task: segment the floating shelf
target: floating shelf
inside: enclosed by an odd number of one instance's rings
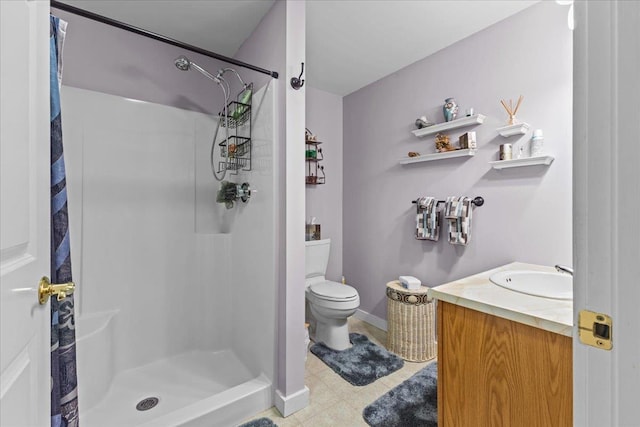
[[[447,151],[447,152],[427,154],[419,156],[413,157],[406,157],[399,160],[399,164],[408,164],[428,161],[432,161],[445,159],[449,158],[462,157],[475,156],[476,150],[474,149],[458,149],[460,150]]]
[[[438,124],[430,126],[420,129],[413,130],[412,133],[417,137],[421,137],[433,134],[444,131],[483,123],[486,116],[479,114],[467,117],[465,117],[448,122]]]
[[[508,137],[516,135],[521,135],[526,134],[530,127],[529,123],[519,123],[498,128],[497,129],[500,135],[504,137]]]
[[[521,159],[501,160],[488,162],[490,163],[494,169],[501,169],[508,168],[529,166],[538,165],[544,165],[548,166],[554,161],[554,157],[550,156],[535,156],[537,157],[519,158]]]

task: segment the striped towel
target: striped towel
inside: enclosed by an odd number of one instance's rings
[[[417,200],[417,210],[416,221],[417,225],[416,230],[416,239],[437,241],[439,239],[440,219],[437,210],[437,199],[430,197],[422,197]]]
[[[448,242],[455,245],[467,245],[470,237],[472,210],[472,199],[465,196],[453,197],[451,196],[447,198],[445,205],[445,219],[448,224]]]

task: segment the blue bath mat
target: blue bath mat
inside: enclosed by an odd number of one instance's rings
[[[353,347],[340,351],[334,350],[328,347],[323,343],[315,343],[309,350],[348,382],[356,386],[364,386],[369,384],[402,368],[404,361],[399,357],[389,352],[385,349],[373,343],[364,335],[350,332],[349,336]]]
[[[410,378],[388,392],[363,409],[363,418],[371,427],[437,427],[437,363],[432,363],[421,370]]]
[[[253,420],[252,420],[239,426],[240,427],[277,427],[277,425],[270,419],[265,417],[257,419]]]

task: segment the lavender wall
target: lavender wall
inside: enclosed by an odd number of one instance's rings
[[[257,66],[278,72],[280,76],[279,80],[285,79],[286,51],[285,53],[286,37],[285,29],[286,7],[286,1],[277,0],[267,14],[263,18],[251,35],[241,46],[234,57],[236,59],[257,65]],[[252,77],[255,86],[259,87],[263,86],[273,78],[264,74],[247,70]]]
[[[331,249],[329,263],[326,276],[329,280],[340,281],[342,274],[342,233],[343,163],[343,97],[312,88],[307,88],[306,107],[306,125],[323,143],[320,147],[323,151],[325,160],[321,164],[325,166],[325,173],[327,174],[326,185],[306,185],[306,217],[316,217],[321,226],[322,238],[331,238]]]
[[[224,99],[220,88],[199,73],[180,71],[173,64],[174,59],[181,55],[185,55],[203,67],[213,72],[226,65],[223,62],[119,29],[53,8],[52,13],[69,23],[64,50],[64,64],[63,85],[157,103],[205,113],[218,112]]]
[[[551,2],[542,2],[354,93],[344,98],[344,273],[360,293],[362,310],[386,319],[385,283],[403,274],[412,275],[433,286],[516,260],[542,264],[571,263],[572,221],[571,209],[572,133],[572,35],[566,24],[566,9]],[[397,161],[411,151],[434,152],[434,136],[418,139],[411,134],[415,118],[425,114],[432,120],[443,122],[441,107],[446,97],[456,97],[462,112],[470,106],[488,117],[482,126],[448,132],[453,139],[468,130],[476,130],[479,146],[476,156],[401,166]],[[415,206],[410,202],[420,196],[445,198],[450,195],[484,196],[486,204],[474,210],[471,243],[465,247],[450,245],[444,236],[437,242],[415,240]],[[545,132],[545,150],[556,158],[550,167],[538,166],[497,171],[490,168],[489,161],[496,160],[499,144],[512,142],[516,154],[520,145],[526,146],[531,134],[505,139],[497,134],[496,128],[505,124],[506,114],[499,103],[500,99],[516,98],[521,94],[525,96],[518,117]]]
[[[249,38],[245,41],[236,54],[235,58],[244,61],[258,64],[262,67],[278,71],[281,75],[280,79],[284,78],[283,71],[286,65],[286,35],[284,29],[286,25],[286,3],[282,1],[276,1]],[[276,270],[277,296],[277,333],[278,341],[277,352],[278,356],[286,352],[286,334],[283,334],[286,318],[284,304],[286,293],[286,282],[282,273],[285,267],[283,232],[285,224],[283,219],[284,201],[282,196],[284,189],[284,174],[279,173],[275,184],[276,200],[276,228],[275,232],[276,246],[276,257],[273,261],[277,266]],[[273,154],[274,158],[274,169],[277,171],[282,169],[284,162],[284,141],[283,137],[285,133],[284,94],[284,85],[279,81],[275,81],[276,113],[275,145]],[[277,386],[286,382],[286,370],[281,357],[276,358]],[[254,86],[259,87],[267,83],[269,77],[254,73]]]

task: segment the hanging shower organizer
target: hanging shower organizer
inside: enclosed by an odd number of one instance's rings
[[[235,101],[227,103],[226,114],[224,110],[219,113],[220,126],[229,128],[229,136],[221,142],[219,144],[221,156],[224,159],[218,163],[218,173],[227,170],[232,174],[237,175],[240,170],[247,171],[251,170],[252,119],[252,105],[253,83],[246,86],[237,96]]]

